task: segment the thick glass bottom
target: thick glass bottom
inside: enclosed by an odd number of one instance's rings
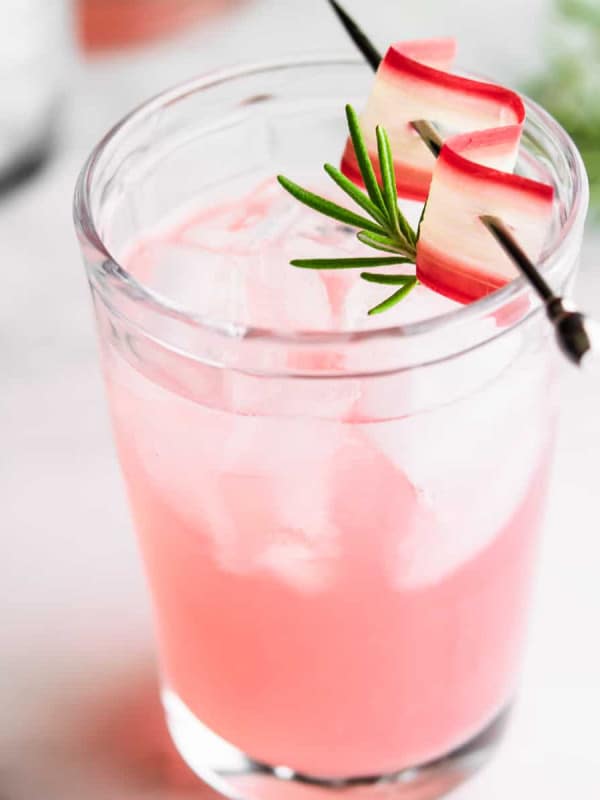
[[[483,730],[464,745],[434,762],[403,769],[395,773],[346,779],[327,780],[297,773],[287,767],[266,765],[253,760],[215,734],[202,724],[173,692],[165,689],[163,696],[169,730],[180,755],[188,765],[200,778],[217,791],[232,800],[327,800],[351,796],[366,800],[385,798],[404,800],[436,800],[466,780],[490,759],[505,727],[510,709],[505,709]]]

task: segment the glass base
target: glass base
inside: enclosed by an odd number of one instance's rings
[[[169,731],[178,751],[186,763],[200,778],[217,791],[232,800],[327,800],[351,796],[366,800],[385,798],[404,800],[433,800],[441,797],[466,780],[488,761],[501,737],[511,709],[505,709],[482,731],[464,745],[436,761],[389,774],[346,779],[326,780],[297,773],[286,767],[276,767],[256,762],[216,735],[200,722],[173,692],[165,689],[163,697]]]

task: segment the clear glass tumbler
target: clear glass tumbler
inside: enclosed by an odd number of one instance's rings
[[[215,196],[234,198],[244,175],[296,174],[340,153],[345,139],[342,102],[362,102],[372,78],[368,68],[351,60],[306,60],[216,72],[155,98],[118,125],[91,155],[76,190],[75,216],[94,301],[115,436],[154,604],[164,702],[170,731],[181,755],[198,775],[227,796],[241,798],[334,796],[349,793],[406,797],[438,797],[488,757],[516,691],[531,580],[553,446],[557,376],[552,332],[535,300],[521,280],[475,304],[399,326],[365,330],[302,330],[303,300],[275,286],[272,303],[287,303],[301,322],[294,326],[254,327],[232,312],[231,291],[195,293],[168,289],[181,264],[171,258],[160,281],[128,268],[132,246],[202,199]],[[554,183],[557,194],[556,225],[542,268],[557,288],[565,288],[575,273],[587,203],[587,183],[577,151],[559,125],[531,103],[519,170]],[[252,271],[257,251],[242,251]]]

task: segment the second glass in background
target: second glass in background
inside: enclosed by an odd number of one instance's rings
[[[57,122],[57,111],[63,96],[67,67],[72,45],[72,6],[70,0],[3,0],[0,4],[0,190],[42,161],[51,149]]]

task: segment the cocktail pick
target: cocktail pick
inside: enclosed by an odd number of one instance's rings
[[[340,5],[336,0],[328,0],[334,11],[351,38],[372,68],[376,71],[382,59],[381,55],[378,50],[366,35],[344,9]]]
[[[481,221],[530,283],[544,303],[548,317],[555,329],[557,340],[561,350],[568,359],[579,366],[593,365],[596,370],[600,367],[600,325],[579,312],[566,307],[564,299],[555,294],[534,264],[527,256],[500,218],[489,216],[481,216]],[[374,70],[378,69],[383,57],[364,32],[340,5],[336,0],[328,0],[340,21],[354,43]],[[433,125],[428,120],[415,120],[411,124],[434,155],[438,156],[443,145],[443,141]]]

